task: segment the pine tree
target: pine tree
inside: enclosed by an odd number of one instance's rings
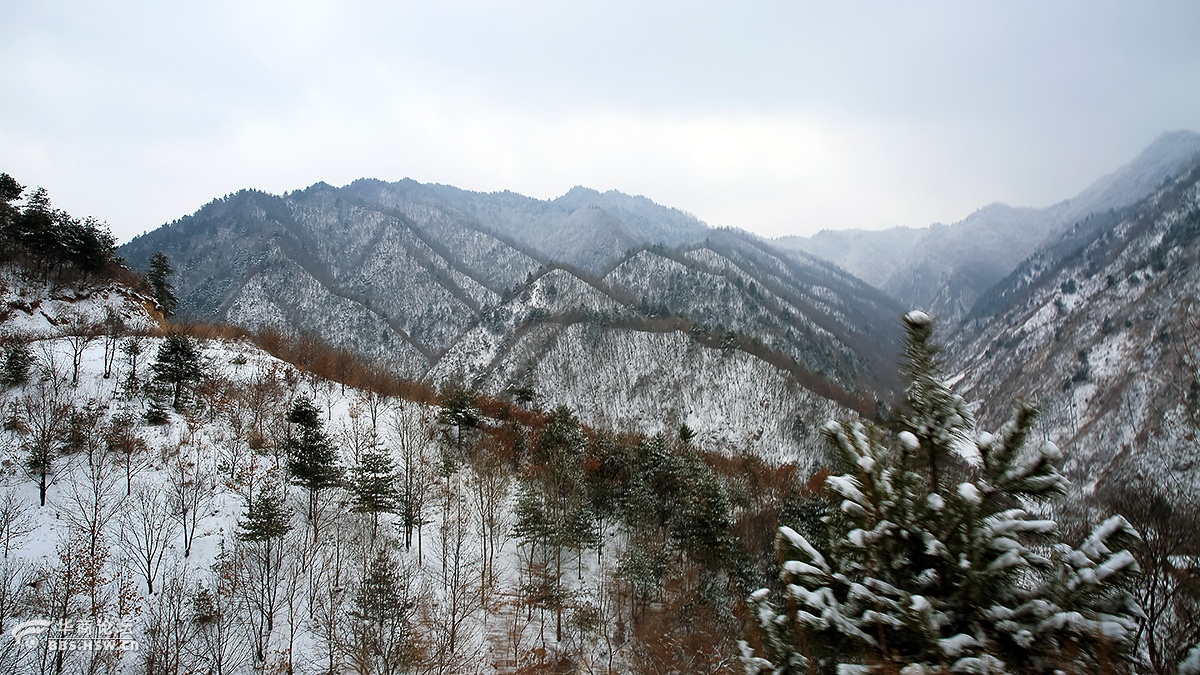
[[[152,255],[149,261],[149,268],[145,277],[153,291],[155,300],[164,316],[169,318],[174,315],[178,302],[174,294],[174,288],[168,279],[174,271],[166,255],[160,251]]]
[[[156,361],[150,366],[157,380],[171,387],[172,393],[172,406],[178,411],[183,402],[186,392],[185,386],[197,382],[204,376],[199,352],[194,340],[188,336],[181,333],[170,333],[162,342],[156,355]]]
[[[16,229],[20,215],[19,209],[11,203],[18,200],[25,188],[7,173],[0,173],[0,242],[10,247],[19,244]]]
[[[0,385],[8,387],[18,386],[27,382],[29,378],[29,371],[34,362],[34,358],[28,344],[25,340],[15,337],[7,339],[3,344],[4,352],[3,361],[0,365]]]
[[[291,514],[286,502],[287,498],[286,484],[273,482],[264,485],[252,501],[248,501],[245,517],[239,521],[238,538],[246,544],[245,564],[249,605],[253,608],[248,614],[256,663],[263,663],[266,657],[268,643],[280,605],[280,578],[288,552],[285,548],[285,536],[292,530]]]
[[[479,425],[481,413],[476,403],[476,394],[458,381],[449,385],[440,397],[440,402],[438,419],[441,424],[455,427],[455,443],[460,459],[462,455],[464,432]]]
[[[24,257],[33,264],[44,280],[48,279],[51,272],[69,267],[86,274],[102,272],[117,260],[114,238],[106,225],[90,217],[82,219],[76,218],[64,211],[52,207],[47,191],[38,187],[27,199],[23,209],[19,209],[11,203],[20,197],[25,189],[7,174],[0,174],[0,242],[13,259],[19,260]]]
[[[678,548],[709,570],[721,567],[728,563],[735,548],[731,535],[733,519],[727,494],[711,467],[698,458],[687,457],[678,462],[678,470],[682,479],[672,504],[669,523],[670,538]]]
[[[313,527],[314,542],[318,537],[319,532],[318,513],[321,493],[325,490],[339,485],[343,476],[343,470],[340,464],[337,450],[324,430],[319,411],[308,397],[299,397],[286,417],[293,426],[291,433],[285,444],[288,460],[288,471],[292,478],[292,482],[307,489],[309,496],[307,516]]]
[[[352,658],[363,672],[387,674],[404,672],[411,664],[415,653],[410,623],[417,604],[410,597],[409,582],[403,567],[381,546],[376,551],[365,576],[359,584],[353,609],[349,612],[355,643]]]
[[[372,444],[363,453],[359,464],[350,470],[349,488],[352,493],[356,511],[372,514],[372,540],[377,536],[379,513],[398,513],[401,509],[400,496],[397,488],[398,476],[395,466],[387,449]]]
[[[282,486],[267,485],[248,506],[245,516],[239,523],[238,537],[244,541],[257,542],[268,542],[281,539],[291,530],[291,517],[286,504],[286,492]]]
[[[1104,522],[1077,549],[1056,541],[1057,523],[1039,514],[1039,506],[1065,493],[1067,482],[1059,472],[1062,455],[1049,441],[1036,448],[1026,442],[1036,411],[1023,405],[997,435],[976,434],[967,405],[944,384],[932,341],[933,321],[921,312],[906,315],[906,407],[893,430],[860,421],[830,423],[825,429],[844,472],[826,479],[832,510],[829,541],[812,543],[788,526],[780,529],[779,546],[787,595],[786,608],[774,607],[765,588],[753,594],[762,640],[761,655],[743,645],[746,672],[804,673],[846,666],[865,672],[1001,673],[1006,672],[1111,672],[1120,668],[1135,635],[1137,608],[1128,588],[1137,563],[1123,547],[1133,532],[1119,515]]]

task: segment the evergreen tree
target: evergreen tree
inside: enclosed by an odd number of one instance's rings
[[[82,220],[67,218],[62,222],[64,244],[67,260],[82,272],[94,274],[103,272],[118,259],[115,251],[116,240],[107,226],[94,218],[88,217]]]
[[[170,333],[159,346],[155,363],[151,364],[156,380],[172,388],[172,406],[178,411],[184,400],[187,384],[200,381],[203,374],[199,352],[194,340],[188,336],[180,333]]]
[[[760,655],[743,646],[747,673],[821,673],[846,666],[865,673],[1112,672],[1119,669],[1136,633],[1138,608],[1127,588],[1137,568],[1132,555],[1122,548],[1133,532],[1119,515],[1104,522],[1077,548],[1056,542],[1056,522],[1038,515],[1038,506],[1064,494],[1067,483],[1058,470],[1062,455],[1051,442],[1032,448],[1026,442],[1035,414],[1029,406],[1019,406],[1015,417],[996,435],[976,434],[966,404],[943,383],[932,341],[932,320],[920,311],[905,316],[907,405],[895,429],[887,430],[864,421],[830,423],[825,429],[845,473],[826,479],[834,514],[828,524],[831,537],[815,546],[792,528],[781,527],[779,541],[787,597],[785,609],[773,606],[766,588],[750,596],[757,609],[763,645]]]
[[[169,318],[174,315],[178,302],[174,294],[174,288],[169,279],[174,271],[166,255],[160,251],[152,255],[149,261],[149,268],[145,278],[153,290],[155,300],[164,316]]]
[[[455,444],[461,459],[463,448],[463,441],[464,431],[478,426],[481,418],[481,413],[476,403],[476,394],[459,382],[453,382],[440,397],[438,420],[443,425],[455,427]]]
[[[19,244],[17,228],[20,212],[18,208],[11,203],[19,199],[24,191],[24,186],[21,185],[7,173],[0,173],[0,241],[6,248],[13,247]]]
[[[26,383],[29,378],[29,371],[34,362],[34,358],[26,340],[14,337],[6,340],[3,345],[4,351],[3,361],[0,365],[0,385],[12,387]]]
[[[732,537],[733,519],[727,494],[712,468],[697,458],[688,457],[677,463],[682,480],[678,484],[679,490],[669,502],[671,506],[669,525],[670,538],[678,548],[709,570],[725,566],[733,559],[731,555],[735,548]]]
[[[60,257],[60,250],[55,230],[55,225],[59,218],[51,205],[47,191],[39,187],[26,198],[25,207],[14,221],[10,230],[12,238],[25,252],[33,262],[36,270],[45,279],[54,260]]]
[[[376,550],[366,574],[359,585],[354,598],[354,608],[349,612],[354,640],[352,660],[365,672],[388,674],[404,672],[412,663],[415,653],[410,624],[416,605],[410,595],[409,582],[403,567],[381,546]]]
[[[323,491],[339,484],[344,475],[335,446],[324,430],[319,411],[310,399],[302,396],[296,400],[287,417],[293,428],[285,444],[288,460],[288,471],[294,483],[307,489],[309,496],[307,516],[313,527],[314,541],[319,536],[318,511],[320,496]]]
[[[38,187],[27,199],[23,209],[11,204],[19,198],[25,189],[8,174],[0,174],[0,241],[15,260],[23,255],[45,279],[54,271],[68,266],[85,273],[103,272],[116,261],[115,240],[107,226],[93,218],[78,219],[65,212],[52,207],[46,190]]]
[[[356,511],[372,514],[372,540],[377,535],[379,513],[398,513],[401,509],[400,495],[397,489],[398,475],[390,455],[386,449],[373,444],[364,451],[359,465],[350,470],[349,488],[352,493]]]
[[[239,521],[238,537],[244,541],[255,542],[269,542],[281,540],[291,529],[291,516],[286,504],[286,492],[281,485],[266,485],[247,507],[245,517]]]

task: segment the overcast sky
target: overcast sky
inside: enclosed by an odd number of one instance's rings
[[[987,202],[1042,206],[1072,195],[1129,159],[1164,130],[1200,128],[1200,3],[1098,2],[660,2],[640,1],[438,2],[23,2],[0,0],[0,168],[24,184],[45,186],[56,206],[107,221],[121,241],[194,211],[215,197],[248,187],[279,193],[323,181],[339,186],[360,177],[442,183],[480,191],[510,190],[540,198],[555,198],[576,185],[627,192],[693,213],[711,225],[738,226],[770,237],[828,229],[956,222]]]

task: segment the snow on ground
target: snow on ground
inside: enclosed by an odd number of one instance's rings
[[[125,329],[135,331],[148,331],[158,325],[149,313],[154,301],[117,284],[107,284],[100,287],[68,285],[58,288],[25,283],[10,265],[0,265],[0,331],[9,334],[48,336],[61,334],[68,323],[73,322],[83,325],[101,325],[111,313],[122,320]]]
[[[132,553],[122,538],[122,513],[131,514],[139,490],[168,494],[182,484],[199,485],[202,492],[194,538],[187,554],[178,529],[166,549],[153,596],[136,574],[126,575],[140,610],[135,612],[133,637],[145,646],[153,643],[147,629],[169,578],[180,573],[191,590],[211,581],[215,562],[239,548],[239,526],[246,516],[247,476],[265,477],[286,467],[286,460],[268,446],[259,454],[249,449],[256,425],[263,425],[268,436],[280,437],[280,417],[300,395],[312,398],[345,466],[353,466],[373,434],[397,464],[403,460],[401,448],[415,443],[429,484],[425,524],[411,548],[404,548],[399,516],[381,513],[380,530],[397,544],[396,561],[414,574],[423,607],[423,629],[436,640],[458,600],[479,594],[482,534],[479,506],[473,500],[482,477],[469,463],[446,479],[436,477],[446,451],[435,408],[397,400],[381,403],[377,396],[306,374],[245,341],[210,340],[199,343],[207,377],[194,396],[203,402],[184,415],[169,410],[165,424],[151,425],[142,419],[152,402],[143,388],[130,386],[131,363],[120,352],[108,378],[104,377],[105,343],[101,337],[82,345],[77,384],[70,384],[74,348],[69,338],[53,336],[58,316],[76,312],[92,317],[128,295],[98,291],[72,301],[41,298],[35,307],[56,309],[39,322],[31,311],[4,325],[5,332],[40,330],[28,335],[36,363],[29,383],[0,390],[0,406],[6,422],[21,417],[20,411],[53,392],[78,408],[90,403],[99,412],[91,432],[103,432],[115,416],[126,415],[134,420],[133,432],[147,447],[128,484],[121,470],[93,484],[86,451],[56,458],[45,506],[40,506],[37,480],[26,472],[28,438],[13,423],[0,430],[0,505],[10,494],[13,508],[28,525],[12,537],[11,569],[22,569],[46,581],[59,569],[90,503],[104,503],[111,516],[102,529],[111,552],[103,569],[109,580],[117,579]],[[578,664],[593,659],[625,658],[607,628],[583,641],[554,642],[554,612],[517,610],[512,601],[520,595],[529,553],[511,533],[518,485],[509,475],[499,496],[496,526],[501,532],[488,604],[471,606],[455,628],[459,663],[439,666],[445,671],[471,663],[463,672],[498,672],[515,667],[514,652],[525,658],[537,648],[571,652]],[[577,607],[611,608],[613,579],[624,540],[609,527],[602,551],[578,551],[567,554],[564,581]],[[311,619],[301,615],[301,627],[291,648],[298,663],[320,663],[321,644]],[[351,514],[348,493],[338,490],[325,537],[333,537],[330,522],[343,522],[350,533],[365,533],[366,516]],[[443,554],[452,555],[457,539],[468,554],[458,588],[443,573]],[[307,541],[304,491],[291,488],[293,539]],[[144,383],[151,375],[149,366],[165,337],[144,337],[137,377]],[[267,660],[279,661],[287,648],[285,631],[277,625]],[[126,324],[148,327],[154,319],[131,306]],[[274,398],[273,410],[256,421],[255,397]],[[119,672],[138,672],[144,653],[125,656]],[[103,456],[104,440],[94,442],[95,458]],[[42,618],[34,608],[18,619]]]

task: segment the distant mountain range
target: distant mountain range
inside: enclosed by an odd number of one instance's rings
[[[1106,480],[1128,481],[1134,475],[1160,477],[1172,475],[1195,488],[1200,472],[1200,300],[1200,159],[1135,205],[1086,217],[1029,257],[982,297],[954,337],[952,368],[962,374],[961,391],[989,403],[980,413],[982,422],[994,429],[1019,398],[1035,402],[1044,411],[1041,431],[1067,449],[1069,474],[1086,489],[1102,489]]]
[[[954,225],[880,231],[823,232],[813,237],[768,241],[738,230],[710,228],[692,216],[639,197],[578,187],[549,202],[507,192],[486,194],[414,182],[360,180],[339,189],[322,183],[280,196],[247,190],[213,201],[195,213],[125,244],[120,253],[136,268],[161,249],[174,263],[182,313],[192,318],[314,334],[408,376],[440,384],[458,380],[499,396],[534,393],[542,406],[569,405],[588,423],[655,432],[690,426],[705,444],[812,463],[820,461],[819,423],[850,408],[869,415],[895,395],[899,316],[906,308],[925,308],[939,317],[951,361],[969,394],[998,403],[982,417],[991,426],[1023,395],[1046,404],[1045,434],[1088,446],[1073,466],[1078,477],[1135,446],[1116,427],[1124,415],[1135,435],[1157,434],[1154,413],[1174,405],[1166,388],[1137,379],[1145,362],[1166,373],[1167,341],[1188,325],[1178,309],[1183,298],[1197,296],[1191,264],[1197,257],[1189,224],[1194,215],[1200,134],[1176,132],[1163,135],[1132,161],[1071,199],[1040,209],[992,204]]]
[[[895,228],[879,231],[853,230],[823,231],[811,237],[784,237],[773,242],[787,250],[807,253],[830,261],[892,296],[903,305],[928,310],[940,317],[944,323],[954,323],[968,315],[977,299],[1028,256],[1092,214],[1128,207],[1144,198],[1192,164],[1200,155],[1200,134],[1189,131],[1164,133],[1127,165],[1099,179],[1075,197],[1044,208],[1014,207],[994,202],[953,225],[936,224],[926,228]]]
[[[868,412],[892,386],[900,307],[886,295],[832,265],[806,255],[786,255],[766,241],[740,231],[711,229],[691,216],[643,198],[577,188],[550,202],[507,193],[480,194],[444,186],[361,180],[339,189],[320,183],[282,197],[248,190],[214,201],[193,214],[124,245],[120,253],[138,268],[156,251],[164,251],[175,267],[181,314],[197,319],[315,334],[407,375],[440,383],[458,379],[495,394],[530,389],[543,397],[543,405],[571,404],[590,422],[635,423],[639,428],[673,429],[684,422],[708,438],[736,445],[765,444],[793,456],[811,408],[831,415],[836,404]]]

